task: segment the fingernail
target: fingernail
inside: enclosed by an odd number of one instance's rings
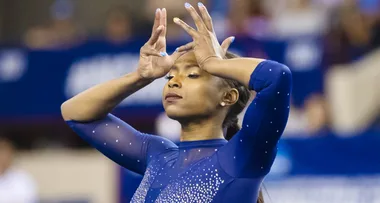
[[[231,43],[233,43],[235,39],[234,35],[231,40]]]
[[[178,52],[179,50],[179,48],[177,48],[176,47],[175,52]]]
[[[156,13],[161,9],[157,8],[156,11]]]
[[[185,5],[186,8],[190,8],[192,6],[190,4],[186,2]]]
[[[202,2],[199,2],[198,5],[198,7],[203,7],[204,6]]]
[[[176,17],[174,18],[173,19],[174,22],[179,22],[179,18]]]
[[[163,57],[167,55],[167,53],[165,52],[160,52],[160,55],[163,56]]]

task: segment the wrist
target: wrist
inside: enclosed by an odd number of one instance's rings
[[[155,80],[155,79],[145,77],[141,75],[138,71],[135,71],[127,75],[128,76],[132,78],[133,78],[133,81],[134,79],[136,85],[140,86],[144,86],[148,84],[149,84]]]
[[[204,61],[204,63],[203,63],[201,68],[207,72],[211,74],[213,74],[213,73],[215,69],[216,71],[222,62],[224,60],[218,57],[214,56],[212,57],[211,57]]]

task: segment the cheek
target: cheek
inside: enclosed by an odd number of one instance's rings
[[[220,90],[215,86],[211,84],[206,84],[208,85],[202,84],[197,84],[192,87],[187,93],[188,98],[190,98],[192,105],[200,110],[205,111],[209,111],[215,108],[215,107],[218,103],[220,99],[219,94]]]
[[[165,104],[164,98],[163,96],[164,107],[167,114],[170,118],[182,117],[200,115],[205,115],[212,114],[216,110],[222,96],[222,92],[220,90],[220,86],[217,81],[210,78],[207,80],[193,80],[184,82],[182,88],[177,91],[184,96],[184,100],[176,104],[172,105]],[[163,90],[164,94],[170,90],[166,85]]]
[[[167,87],[168,85],[166,82],[162,89],[162,98],[163,100],[167,91]]]

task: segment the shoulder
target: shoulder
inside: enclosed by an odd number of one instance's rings
[[[148,155],[152,156],[156,156],[163,153],[171,151],[176,151],[178,150],[178,146],[172,141],[164,137],[156,135],[144,134],[145,135],[150,138],[146,140],[149,142],[147,143]]]

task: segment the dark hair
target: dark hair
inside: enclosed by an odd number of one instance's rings
[[[230,140],[235,133],[240,130],[240,126],[238,124],[238,115],[243,111],[247,104],[250,98],[250,93],[249,89],[242,84],[237,81],[228,79],[225,79],[225,82],[229,87],[234,88],[238,90],[239,96],[238,100],[235,104],[231,106],[224,121],[223,122],[223,128],[227,128],[227,132],[226,137],[227,140]],[[226,56],[226,59],[238,58],[239,56],[230,52],[227,52],[225,58]]]
[[[239,96],[238,100],[235,104],[231,106],[224,121],[223,122],[223,128],[227,128],[227,132],[225,137],[228,141],[229,140],[240,130],[240,127],[238,123],[238,115],[243,111],[247,104],[250,98],[251,94],[248,88],[246,87],[242,84],[237,81],[228,79],[225,79],[226,84],[230,87],[232,88],[236,88],[239,92]],[[230,52],[227,52],[225,58],[227,59],[238,58],[239,56]],[[257,201],[257,203],[264,203],[264,200],[262,191],[260,188],[259,195]]]

